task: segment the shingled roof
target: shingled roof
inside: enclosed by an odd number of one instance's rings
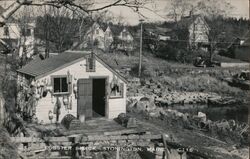
[[[34,77],[36,77],[42,75],[46,73],[54,70],[58,68],[74,61],[80,58],[82,58],[88,54],[90,53],[76,53],[64,52],[57,56],[54,56],[50,58],[44,60],[36,59],[32,61],[17,71],[18,72],[30,75]]]
[[[203,18],[201,15],[194,15],[190,16],[187,16],[183,17],[177,22],[175,27],[182,27],[184,28],[189,27],[193,22],[194,24],[194,22],[198,17]]]
[[[66,67],[74,63],[80,59],[84,58],[89,55],[90,55],[91,52],[87,51],[67,51],[65,52],[60,54],[44,60],[38,59],[33,60],[22,68],[18,70],[17,71],[17,72],[29,75],[34,77],[43,76],[58,69]],[[97,61],[101,63],[102,64],[113,73],[117,75],[122,80],[126,83],[127,83],[126,79],[113,69],[99,57],[98,56],[94,54]]]

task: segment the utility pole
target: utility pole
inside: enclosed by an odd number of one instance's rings
[[[90,15],[91,15],[91,17],[92,21],[93,20],[93,24],[91,28],[91,58],[93,61],[94,53],[94,39],[95,41],[94,36],[94,28],[93,27],[95,26],[95,22],[93,19],[92,11]]]
[[[139,60],[139,65],[138,76],[141,77],[141,73],[142,63],[142,41],[143,27],[143,21],[145,20],[141,19],[139,20],[140,22],[141,29],[140,33],[141,31],[140,36],[140,45]]]

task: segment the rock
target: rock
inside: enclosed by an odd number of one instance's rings
[[[153,93],[157,94],[161,93],[161,89],[153,89]]]
[[[160,116],[160,113],[158,112],[150,112],[149,115],[151,117],[155,117],[156,118]]]
[[[201,112],[198,112],[198,118],[200,118],[201,122],[206,122],[207,118],[206,120],[206,114]]]
[[[144,97],[140,99],[135,105],[135,108],[136,106],[137,110],[142,111],[146,111],[148,112],[154,110],[156,107],[154,101],[155,100],[150,98]]]

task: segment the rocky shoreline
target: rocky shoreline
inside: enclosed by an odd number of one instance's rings
[[[151,90],[153,91],[148,91],[142,88],[140,88],[136,89],[135,93],[128,93],[128,97],[137,98],[143,97],[147,97],[152,98],[157,106],[167,106],[177,104],[183,104],[181,105],[190,104],[206,104],[220,106],[228,105],[233,104],[240,104],[246,102],[230,96],[222,96],[216,93],[212,93],[194,92],[187,92],[166,90],[156,89]]]

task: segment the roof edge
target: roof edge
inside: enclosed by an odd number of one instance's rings
[[[57,68],[42,74],[38,75],[34,75],[34,74],[23,71],[20,70],[22,69],[17,70],[16,72],[17,72],[29,75],[35,78],[35,79],[39,79],[45,76],[55,72],[66,67],[78,62],[86,58],[87,55],[90,55],[90,53],[88,54],[84,54],[86,55],[82,57],[71,62],[70,62],[58,67]],[[96,57],[96,60],[106,67],[107,67],[107,69],[116,75],[124,82],[127,84],[128,82],[122,75],[110,66],[97,55],[94,52],[94,56]],[[61,55],[56,55],[59,56]]]

